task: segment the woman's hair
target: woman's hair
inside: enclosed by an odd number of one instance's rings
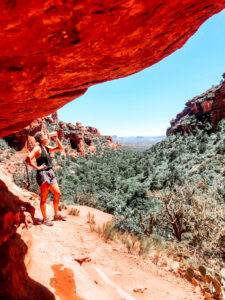
[[[42,131],[38,131],[34,136],[35,139],[40,145],[41,141],[42,136],[43,138],[44,133]]]

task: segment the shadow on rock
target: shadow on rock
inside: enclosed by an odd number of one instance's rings
[[[72,269],[68,268],[66,268],[62,269],[63,265],[64,264],[56,264],[51,267],[54,273],[54,277],[50,279],[50,284],[55,290],[55,294],[62,300],[69,300],[67,299],[74,300],[86,300],[76,295],[76,287],[74,277],[74,273]]]
[[[55,300],[55,295],[44,286],[29,277],[26,268],[24,261],[25,255],[27,253],[28,247],[21,238],[19,234],[15,233],[10,237],[7,241],[0,245],[0,300],[18,300],[16,299],[24,300]]]

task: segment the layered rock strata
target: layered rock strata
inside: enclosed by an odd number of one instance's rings
[[[46,116],[55,111],[70,101],[84,94],[88,87],[106,81],[124,77],[142,70],[159,61],[181,47],[196,31],[203,22],[213,15],[225,8],[225,0],[206,0],[198,1],[194,0],[178,1],[158,0],[154,1],[126,0],[92,1],[88,0],[76,1],[43,0],[37,1],[0,1],[0,8],[1,13],[0,34],[0,137],[22,130],[35,119]]]
[[[218,123],[221,119],[225,118],[225,83],[224,81],[220,88],[215,91],[215,98],[212,105],[212,116],[211,120],[214,128],[215,130]],[[225,79],[225,74],[223,74],[223,78]]]
[[[77,122],[76,125],[70,124],[72,123],[59,122],[58,125],[61,129],[63,138],[69,141],[69,143],[72,149],[76,151],[78,155],[84,156],[89,152],[94,152],[96,151],[96,147],[103,148],[101,149],[107,148],[115,150],[119,150],[119,146],[118,144],[114,144],[113,140],[111,136],[102,136],[99,131],[99,130],[93,127],[88,126],[88,127],[83,126],[81,122]]]
[[[75,126],[71,123],[62,122],[58,120],[57,114],[54,113],[51,117],[47,117],[35,120],[28,126],[19,132],[13,133],[5,137],[4,138],[11,147],[18,151],[19,151],[25,148],[31,151],[36,144],[34,137],[35,133],[41,130],[45,132],[57,130],[62,141],[68,141],[67,145],[77,153],[73,153],[75,157],[78,155],[85,156],[89,152],[96,152],[96,146],[104,148],[114,149],[115,150],[119,149],[119,145],[114,143],[111,136],[101,136],[99,130],[93,127],[88,126],[88,127],[83,126],[81,122],[77,122]]]
[[[171,126],[167,130],[167,135],[173,134],[179,132],[188,132],[198,128],[202,129],[206,127],[208,123],[212,124],[213,130],[216,130],[218,122],[224,118],[225,118],[225,80],[218,85],[208,90],[202,94],[193,98],[186,103],[183,111],[177,114],[176,118],[170,121]],[[225,73],[223,76],[225,77]]]

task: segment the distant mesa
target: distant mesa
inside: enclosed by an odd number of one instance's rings
[[[159,142],[165,138],[165,136],[135,136],[119,137],[114,135],[112,137],[114,141],[114,142],[118,142],[121,145],[129,146],[134,147],[149,147]]]

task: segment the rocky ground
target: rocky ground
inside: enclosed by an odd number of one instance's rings
[[[152,300],[165,299],[190,300],[203,299],[199,290],[194,288],[187,280],[180,277],[178,265],[168,260],[168,263],[161,264],[156,261],[153,252],[145,259],[137,255],[129,254],[126,247],[119,241],[110,241],[106,243],[97,233],[90,230],[87,217],[88,212],[95,215],[96,225],[101,225],[113,217],[96,209],[84,206],[75,207],[80,210],[79,216],[68,215],[70,208],[65,209],[61,212],[67,216],[67,222],[60,221],[54,222],[54,227],[48,227],[44,225],[34,225],[29,214],[35,211],[35,218],[41,218],[39,206],[39,196],[19,188],[12,181],[13,161],[11,165],[1,164],[0,183],[5,183],[2,192],[5,188],[17,204],[20,211],[20,224],[15,233],[8,233],[7,226],[11,226],[18,214],[11,215],[4,212],[10,204],[11,198],[4,199],[0,205],[0,209],[3,213],[1,236],[6,239],[1,246],[0,269],[4,270],[3,286],[6,293],[1,294],[1,283],[0,287],[0,299],[11,299],[7,291],[10,291],[10,296],[27,297],[32,300],[41,299],[57,299],[64,300],[83,299],[90,300],[103,299],[112,300],[137,299]],[[53,207],[51,202],[47,207],[48,216],[53,216]],[[25,153],[15,153],[14,160],[22,159]],[[9,275],[12,279],[12,283],[8,282]],[[79,264],[80,259],[85,261]]]
[[[163,266],[154,259],[154,253],[150,254],[148,258],[144,259],[137,255],[129,254],[126,247],[119,241],[110,241],[106,243],[96,232],[91,232],[87,219],[88,212],[95,215],[96,225],[101,225],[113,217],[96,209],[84,206],[75,207],[81,211],[79,216],[68,215],[71,206],[61,212],[67,216],[67,222],[57,221],[52,228],[44,225],[34,225],[30,216],[31,207],[35,207],[35,217],[41,218],[38,196],[27,191],[19,188],[12,183],[12,173],[20,171],[17,162],[23,162],[27,154],[26,148],[11,155],[9,148],[1,155],[10,156],[10,160],[2,160],[1,165],[0,181],[5,182],[9,189],[25,203],[30,205],[19,204],[23,211],[26,206],[29,210],[25,213],[26,225],[22,222],[17,232],[20,236],[19,245],[25,244],[27,248],[23,263],[17,265],[17,258],[9,251],[9,261],[15,260],[15,265],[11,270],[17,274],[19,268],[24,267],[23,273],[27,272],[26,280],[24,284],[25,288],[30,285],[33,289],[37,289],[37,285],[41,284],[42,288],[38,293],[51,293],[58,299],[63,300],[84,299],[88,300],[105,299],[109,300],[140,299],[148,300],[159,299],[184,299],[188,300],[203,299],[199,291],[193,288],[187,280],[180,277],[177,264],[170,261]],[[53,216],[52,202],[47,207],[48,216]],[[36,298],[32,296],[30,299],[38,299],[39,294]],[[80,259],[85,261],[79,264]],[[28,288],[26,293],[30,293]],[[15,284],[15,288],[19,287]]]
[[[98,210],[84,206],[77,206],[80,211],[80,216],[75,216],[67,215],[67,222],[60,221],[54,222],[53,228],[43,225],[31,226],[30,231],[32,238],[32,245],[28,251],[27,268],[29,276],[36,281],[47,287],[59,299],[64,300],[83,299],[94,300],[98,299],[117,300],[128,299],[126,300],[139,299],[151,300],[166,299],[177,300],[185,299],[189,300],[193,299],[203,299],[199,292],[195,290],[187,281],[173,274],[167,270],[156,265],[149,259],[144,259],[138,256],[132,255],[127,253],[127,249],[118,241],[104,242],[100,236],[95,232],[91,232],[87,219],[88,212],[95,215],[95,222],[100,225],[111,219],[112,216]],[[40,213],[38,200],[33,200],[33,203],[36,208],[36,217],[41,217]],[[53,207],[49,204],[47,207],[48,215],[53,216]],[[64,216],[70,210],[63,210]],[[79,264],[78,260],[85,260]]]

